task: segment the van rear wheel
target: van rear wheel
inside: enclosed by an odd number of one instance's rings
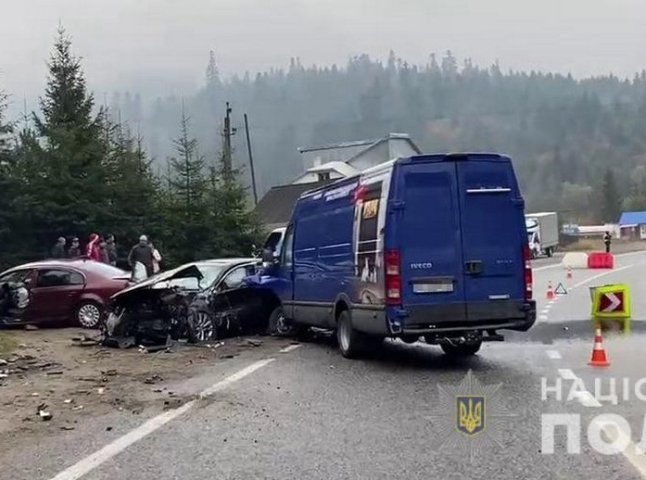
[[[336,333],[339,347],[343,356],[347,358],[355,358],[358,356],[363,345],[363,335],[359,332],[353,329],[350,315],[347,310],[341,312],[338,319]]]
[[[441,344],[441,347],[445,354],[455,357],[466,357],[474,355],[480,350],[482,343],[481,341],[476,343],[461,344],[457,345],[445,343]]]

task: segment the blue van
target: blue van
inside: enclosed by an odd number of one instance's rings
[[[494,154],[447,154],[418,156],[397,159],[367,170],[361,174],[303,194],[296,204],[275,264],[254,280],[256,287],[272,289],[278,305],[270,315],[270,325],[295,328],[316,327],[335,329],[342,354],[350,358],[387,337],[396,338],[412,343],[423,337],[428,344],[439,344],[446,353],[460,356],[476,354],[483,341],[504,340],[497,330],[526,331],[535,323],[537,307],[532,299],[532,274],[524,214],[524,204],[509,156]]]

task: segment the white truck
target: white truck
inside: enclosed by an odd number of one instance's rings
[[[559,233],[558,214],[555,212],[543,212],[539,213],[531,213],[525,215],[529,246],[533,257],[535,258],[541,255],[546,255],[550,258],[558,246],[559,240]]]

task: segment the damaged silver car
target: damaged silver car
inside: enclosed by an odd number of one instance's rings
[[[192,343],[210,341],[227,335],[265,330],[269,313],[260,292],[246,288],[243,279],[256,273],[257,259],[247,258],[208,260],[191,263],[149,278],[114,295],[111,302],[110,311],[104,330],[104,343],[109,346],[127,347],[144,344],[160,344],[186,337]]]
[[[21,282],[13,282],[9,281],[0,283],[0,324],[12,324],[14,320],[18,321],[29,304],[29,292],[25,284]]]

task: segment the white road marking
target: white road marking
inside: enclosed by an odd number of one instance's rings
[[[558,351],[554,350],[547,350],[546,355],[552,360],[558,360],[562,358],[561,354]]]
[[[592,421],[600,424],[603,431],[609,438],[613,442],[620,443],[624,443],[628,446],[622,453],[627,460],[633,465],[642,478],[646,478],[646,457],[631,440],[629,434],[619,429],[617,425],[593,419]]]
[[[245,377],[257,370],[264,367],[275,360],[273,359],[266,359],[254,363],[243,369],[218,382],[200,393],[200,398],[205,398],[223,389]]]
[[[631,268],[638,264],[632,264],[622,267],[606,271],[591,277],[580,282],[571,287],[571,290],[580,287],[597,279],[609,275]]]
[[[546,315],[539,315],[539,320],[548,320],[548,316]]]
[[[130,446],[158,429],[167,423],[187,412],[198,403],[195,399],[176,409],[170,410],[152,418],[133,430],[56,475],[52,480],[77,480],[98,467]],[[229,386],[274,361],[274,359],[266,359],[255,363],[229,376],[200,393],[200,398],[204,398]]]
[[[571,369],[558,369],[558,372],[561,377],[566,380],[575,380],[578,378]]]
[[[287,353],[292,351],[302,346],[300,345],[302,344],[292,344],[294,345],[290,345],[284,348],[279,351],[281,353]]]
[[[545,307],[544,309],[539,312],[542,314],[548,314],[549,312],[549,308]]]
[[[602,407],[601,403],[588,391],[577,391],[573,394],[581,404],[586,407]]]

